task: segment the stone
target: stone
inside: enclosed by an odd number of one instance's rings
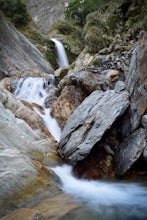
[[[80,203],[75,201],[74,200],[71,196],[62,193],[60,194],[44,200],[33,208],[32,209],[28,208],[21,208],[11,213],[0,219],[1,220],[45,220],[49,219],[56,220],[60,220],[65,219],[63,220],[75,219],[75,217],[79,217],[82,211],[84,210]]]
[[[141,125],[142,123],[143,128],[145,128],[146,130],[147,126],[147,115],[146,114],[142,116]]]
[[[58,148],[58,152],[62,158],[69,162],[74,164],[79,161],[85,158],[89,153],[95,144],[101,139],[104,134],[106,130],[110,129],[110,128],[114,122],[119,117],[124,113],[127,108],[129,104],[129,96],[126,90],[119,93],[117,93],[113,90],[111,90],[104,92],[96,90],[82,102],[82,104],[78,106],[68,120],[63,130],[59,144]]]
[[[65,86],[56,102],[52,107],[51,110],[51,114],[58,122],[61,128],[63,129],[68,119],[76,107],[81,104],[82,101],[84,100],[85,96],[84,92],[79,88],[77,88],[73,85],[69,86]]]
[[[146,146],[143,152],[143,157],[146,162],[147,162],[147,146]]]
[[[53,73],[53,70],[50,64],[46,61],[44,57],[38,49],[23,35],[19,32],[11,25],[11,26],[6,22],[2,16],[0,16],[0,49],[1,47],[0,56],[0,75],[2,74],[6,76],[10,76],[23,77],[27,74],[25,72],[32,73],[37,76],[42,72],[43,73]]]
[[[119,148],[119,149],[115,156],[115,164],[116,174],[119,176],[124,175],[131,167],[134,163],[141,155],[146,146],[145,130],[141,128],[140,128],[130,135],[127,139],[123,141]]]
[[[5,146],[12,148],[14,147],[19,150],[24,151],[28,153],[32,156],[32,152],[35,152],[35,156],[31,158],[34,159],[38,160],[38,154],[42,158],[41,162],[46,165],[50,164],[58,160],[57,159],[57,158],[52,156],[55,154],[56,144],[53,142],[48,138],[44,135],[40,136],[40,132],[39,134],[35,131],[33,131],[31,127],[24,121],[15,117],[13,113],[9,110],[5,109],[3,105],[0,102],[0,145]]]
[[[39,202],[43,199],[61,192],[59,187],[60,183],[58,178],[53,171],[43,167],[40,163],[36,162],[33,163],[27,154],[23,151],[21,151],[13,147],[10,148],[7,146],[0,145],[0,165],[1,163],[0,172],[0,217],[5,215],[9,212],[18,208],[23,207],[31,207]]]
[[[43,124],[42,120],[38,114],[23,104],[20,100],[15,97],[9,92],[6,90],[4,90],[0,85],[0,99],[2,103],[6,108],[11,110],[15,115],[15,116],[24,120],[34,129],[39,129],[39,127],[43,126]]]
[[[66,86],[73,85],[77,87],[77,88],[81,88],[85,93],[85,94],[89,95],[92,92],[97,89],[101,89],[99,80],[98,79],[96,75],[88,71],[82,71],[78,72],[73,72],[69,74],[62,79],[59,84],[59,88],[63,89]]]
[[[45,220],[44,218],[39,211],[35,209],[25,208],[21,208],[17,210],[12,212],[9,214],[1,218],[0,220]]]
[[[141,36],[135,49],[133,52],[133,54],[130,65],[128,74],[127,74],[125,82],[126,86],[126,88],[128,91],[130,95],[130,101],[131,103],[130,108],[128,112],[127,121],[126,120],[124,126],[126,126],[126,123],[130,125],[127,126],[130,127],[130,134],[138,128],[140,123],[141,117],[145,112],[147,107],[147,85],[146,87],[147,81],[147,76],[146,72],[147,68],[147,61],[146,63],[147,57],[147,34],[146,32],[142,32]]]

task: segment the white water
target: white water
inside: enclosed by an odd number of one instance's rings
[[[49,93],[48,88],[48,84],[50,83],[54,84],[54,77],[50,75],[48,79],[42,78],[35,78],[29,77],[25,79],[20,79],[18,83],[17,88],[14,94],[16,97],[22,100],[24,100],[30,103],[35,103],[43,107],[44,111],[44,113],[40,112],[38,108],[36,107],[34,107],[34,109],[43,119],[45,125],[48,129],[54,138],[59,142],[59,141],[61,134],[61,130],[57,122],[54,118],[51,117],[50,112],[50,108],[45,108],[44,102],[45,102],[46,97],[48,97]]]
[[[75,178],[72,174],[72,168],[67,165],[63,165],[65,166],[60,166],[53,168],[55,172],[61,179],[63,184],[62,188],[64,192],[70,194],[87,206],[91,211],[90,220],[95,219],[103,219],[107,220],[112,219],[112,220],[116,219],[117,220],[121,219],[123,220],[129,219],[133,220],[138,219],[147,219],[147,187],[138,184],[132,183],[115,183],[98,181],[94,181],[80,180]]]
[[[54,38],[51,38],[51,40],[55,43],[55,47],[57,52],[57,60],[59,67],[62,67],[69,66],[69,62],[63,45],[61,42]]]

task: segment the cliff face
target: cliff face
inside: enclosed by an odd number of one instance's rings
[[[29,13],[32,18],[34,22],[39,28],[42,31],[47,31],[55,21],[63,19],[63,14],[65,6],[72,0],[63,0],[57,1],[59,0],[25,0]]]
[[[0,76],[3,77],[3,75],[8,76],[19,76],[27,72],[36,73],[38,74],[39,72],[52,73],[53,71],[52,67],[51,66],[45,59],[38,49],[23,35],[10,25],[0,16],[0,46]]]

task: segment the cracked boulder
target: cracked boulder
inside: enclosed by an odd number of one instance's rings
[[[123,88],[119,86],[122,83],[118,82],[114,90],[109,90],[104,92],[97,90],[95,91],[82,102],[82,104],[77,107],[67,122],[62,133],[58,148],[58,152],[63,159],[75,165],[79,161],[84,159],[88,155],[95,144],[100,141],[105,132],[110,128],[116,119],[124,113],[127,108],[129,104],[129,99],[128,101],[129,96],[127,91]]]

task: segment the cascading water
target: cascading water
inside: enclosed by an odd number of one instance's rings
[[[57,60],[59,67],[62,67],[69,66],[69,62],[63,45],[61,42],[54,38],[51,38],[51,40],[55,43],[55,47],[57,52]]]
[[[54,76],[50,75],[48,79],[44,78],[35,78],[29,77],[25,79],[20,79],[18,83],[17,88],[15,91],[14,95],[18,98],[22,100],[24,100],[30,103],[35,103],[43,107],[44,111],[43,113],[39,111],[39,109],[35,107],[34,106],[34,110],[43,118],[44,123],[54,138],[58,141],[59,141],[61,133],[61,130],[58,124],[55,119],[51,117],[50,112],[50,108],[46,108],[44,103],[46,98],[49,95],[48,86],[49,83],[54,84]]]
[[[65,165],[53,168],[54,172],[61,178],[63,184],[62,188],[64,192],[70,194],[76,198],[76,200],[80,201],[88,207],[91,211],[87,213],[88,217],[81,213],[81,218],[77,218],[82,220],[84,215],[84,219],[96,220],[94,219],[101,220],[121,220],[119,219],[126,220],[136,220],[140,219],[144,220],[147,219],[147,187],[136,183],[116,183],[97,181],[80,180],[75,178],[72,174],[72,167]]]
[[[62,188],[64,192],[72,195],[76,200],[81,201],[86,208],[76,217],[71,219],[78,220],[130,220],[143,220],[147,219],[147,184],[142,185],[137,183],[123,183],[95,181],[80,180],[75,178],[72,174],[72,167],[65,165],[57,167],[51,169],[55,170],[54,171],[60,178],[62,182]],[[57,141],[60,139],[61,131],[55,119],[52,118],[50,114],[50,109],[45,107],[44,104],[46,97],[49,96],[49,87],[48,89],[49,80],[52,85],[54,84],[54,78],[50,76],[50,79],[41,78],[34,78],[20,79],[15,92],[15,96],[30,103],[36,103],[44,108],[44,113],[41,113],[38,108],[34,107],[35,111],[43,118],[44,122],[48,129]],[[68,66],[68,60],[61,61],[60,58],[66,57],[60,51],[59,60],[59,66]],[[59,42],[56,39],[52,39],[55,43],[61,46]]]

